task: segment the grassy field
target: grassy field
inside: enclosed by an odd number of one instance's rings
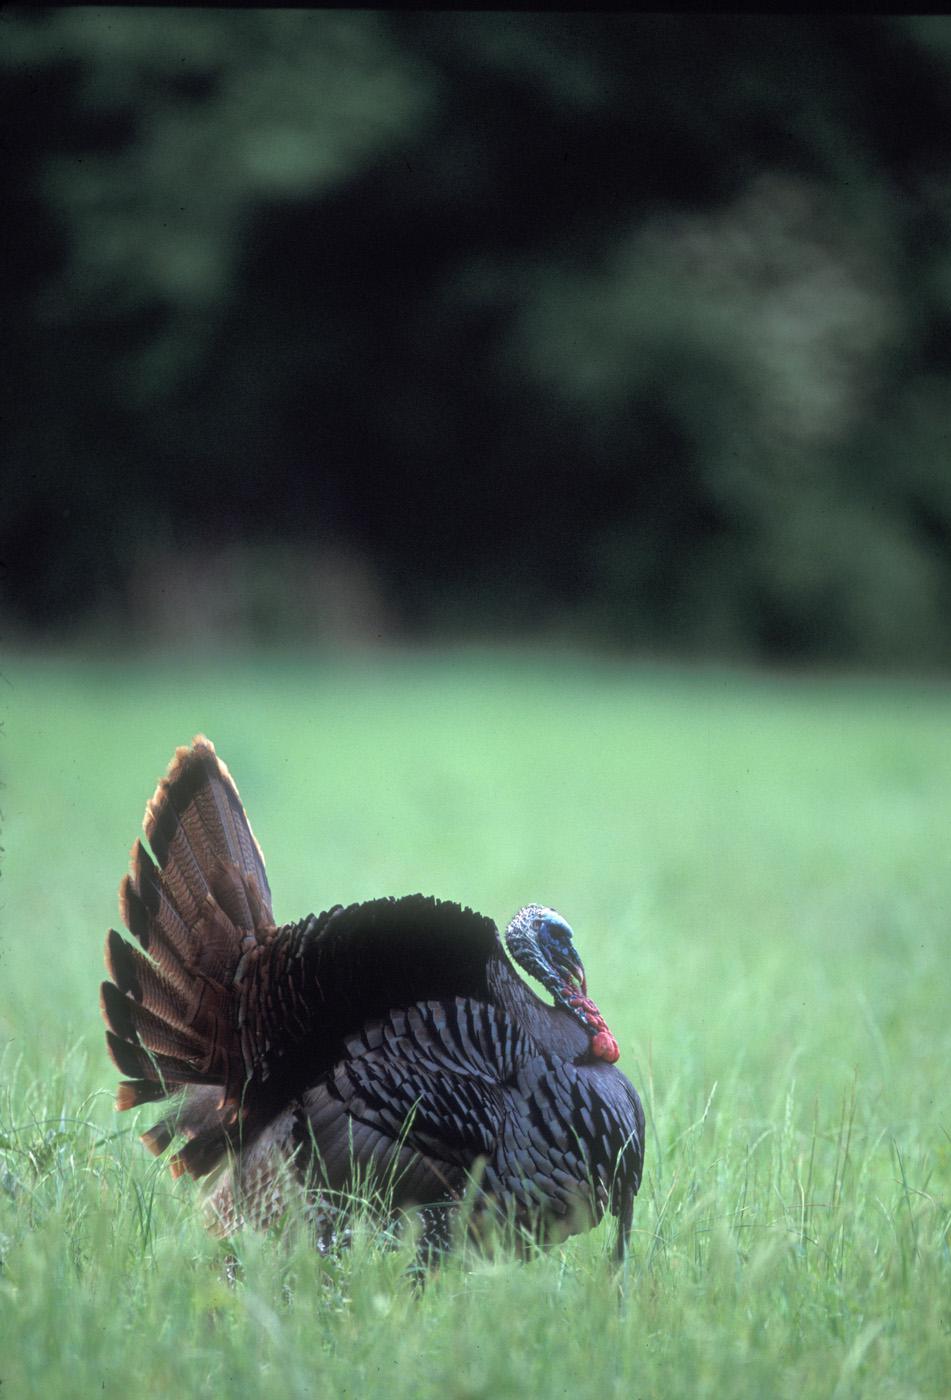
[[[942,687],[776,678],[468,655],[380,661],[92,664],[40,658],[7,659],[0,685],[4,867],[0,895],[0,1396],[418,1397],[947,1396],[951,1382],[951,963],[951,690]],[[555,905],[573,923],[592,989],[622,1046],[622,1066],[640,1087],[649,1119],[646,1178],[636,1208],[632,1258],[621,1278],[612,1270],[610,1226],[527,1263],[454,1260],[418,1298],[406,1280],[406,1251],[386,1251],[367,1221],[348,1256],[321,1261],[295,1235],[241,1238],[239,1282],[227,1283],[222,1246],[203,1233],[193,1183],[174,1182],[134,1137],[150,1121],[116,1117],[97,1007],[104,930],[117,919],[116,889],[147,798],[173,750],[203,729],[234,771],[267,858],[278,918],[375,895],[419,890],[467,902],[501,921],[529,900]]]

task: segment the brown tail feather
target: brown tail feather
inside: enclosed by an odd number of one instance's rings
[[[109,930],[106,946],[106,966],[112,981],[118,989],[171,1025],[185,1029],[195,1018],[195,1008],[188,996],[169,982],[154,966],[151,961],[126,942],[113,930]]]
[[[121,992],[112,982],[104,982],[101,986],[100,1006],[103,1017],[109,1027],[118,1037],[133,1044],[140,1043],[151,1052],[169,1057],[179,1057],[198,1064],[205,1058],[206,1047],[201,1036],[192,1029],[174,1026]]]
[[[194,937],[166,891],[160,876],[137,839],[132,848],[130,872],[120,883],[119,906],[123,921],[142,946],[159,964],[168,977],[181,987],[187,987],[191,980],[187,967],[192,954],[196,949]]]
[[[168,1086],[167,1093],[174,1093],[177,1089],[189,1084],[207,1084],[209,1080],[208,1072],[182,1059],[148,1051],[144,1046],[134,1044],[107,1030],[106,1035],[107,1047],[115,1065],[125,1076],[164,1081]]]
[[[219,1098],[213,1088],[194,1087],[189,1090],[185,1100],[176,1111],[156,1124],[142,1136],[143,1143],[156,1155],[162,1154],[177,1136],[184,1136],[190,1139],[185,1148],[170,1161],[169,1168],[176,1177],[185,1169],[198,1176],[212,1169],[232,1142],[236,1121],[234,1109],[222,1110],[219,1106]],[[197,1152],[190,1151],[196,1143],[201,1144]],[[204,1170],[194,1170],[200,1164]]]
[[[130,1081],[126,1080],[119,1083],[116,1096],[116,1107],[119,1112],[147,1103],[163,1099],[167,1096],[167,1088],[162,1083],[140,1080]]]
[[[241,928],[252,929],[256,922],[273,923],[270,894],[263,857],[244,812],[236,786],[225,764],[218,759],[211,741],[199,734],[190,748],[178,748],[166,778],[161,781],[145,812],[144,832],[163,872],[170,866],[193,897],[199,901],[209,888],[207,876],[221,862],[239,871],[244,892],[244,907],[236,921]]]
[[[161,1153],[179,1132],[191,1140],[171,1163],[176,1175],[185,1169],[199,1176],[212,1169],[234,1140],[245,1116],[244,1094],[251,1069],[238,1027],[236,979],[249,954],[275,934],[264,862],[230,775],[207,739],[198,735],[191,748],[180,748],[146,809],[144,828],[158,867],[138,840],[133,847],[130,871],[119,889],[122,919],[142,947],[145,957],[112,930],[106,941],[106,965],[112,981],[103,984],[101,1003],[110,1055],[126,1079],[119,1087],[116,1106],[122,1110],[186,1090],[180,1109],[143,1136],[151,1150]]]

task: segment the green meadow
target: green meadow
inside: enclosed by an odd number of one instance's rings
[[[22,1397],[599,1397],[940,1397],[951,1387],[951,687],[940,685],[692,670],[472,652],[359,660],[257,658],[113,663],[21,655],[0,667],[3,859],[0,916],[0,1398]],[[457,1255],[417,1294],[406,1272],[412,1244],[391,1248],[371,1218],[359,1219],[352,1250],[323,1260],[290,1221],[281,1235],[240,1237],[235,1271],[202,1225],[199,1186],[172,1178],[136,1139],[153,1116],[116,1115],[97,1002],[104,934],[117,919],[116,891],[147,800],[173,751],[203,730],[233,771],[267,860],[278,919],[373,896],[421,891],[464,902],[502,921],[531,900],[556,906],[573,925],[589,979],[648,1112],[647,1160],[629,1259],[620,1273],[612,1264],[613,1222],[530,1261]]]

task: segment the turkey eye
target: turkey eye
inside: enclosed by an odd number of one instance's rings
[[[543,921],[539,919],[533,919],[532,926],[533,930],[537,933],[541,931],[543,925]]]

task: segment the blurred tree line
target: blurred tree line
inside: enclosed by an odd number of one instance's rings
[[[917,19],[96,9],[5,12],[0,53],[6,169],[4,481],[0,522],[5,631],[77,636],[93,623],[140,637],[230,632],[249,637],[530,633],[644,649],[883,664],[948,665],[951,649],[951,20]]]

